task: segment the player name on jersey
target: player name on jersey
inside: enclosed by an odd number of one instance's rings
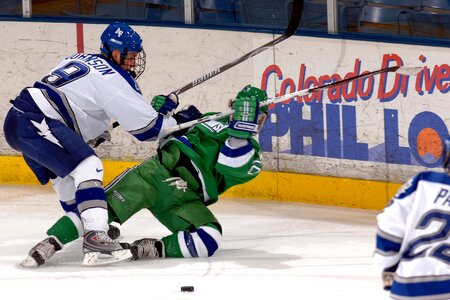
[[[107,75],[114,74],[117,72],[112,68],[110,67],[106,61],[98,56],[89,54],[80,53],[69,56],[67,59],[76,59],[84,61],[87,64],[91,66],[95,69],[99,71],[102,75]]]
[[[441,206],[446,206],[450,207],[450,194],[448,189],[441,188],[441,189],[438,194],[433,203],[437,203],[443,205]]]

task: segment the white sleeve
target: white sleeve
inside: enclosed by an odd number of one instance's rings
[[[377,220],[376,249],[374,255],[374,263],[380,272],[395,265],[400,261],[402,244],[405,234],[407,220],[413,204],[418,184],[418,176],[416,176],[403,185],[396,195],[392,199],[385,209],[377,216]]]
[[[104,109],[108,115],[120,123],[124,130],[129,131],[137,130],[146,126],[155,119],[157,118],[158,114],[151,105],[142,95],[135,91],[130,87],[125,87],[124,89],[120,90],[110,99],[104,104]]]
[[[221,147],[217,162],[219,164],[233,168],[237,168],[241,167],[245,165],[254,158],[255,151],[251,142],[245,139],[241,139],[232,137],[229,137]]]
[[[176,120],[171,117],[165,117],[158,113],[144,97],[130,87],[127,87],[117,92],[106,104],[104,108],[106,112],[122,126],[124,130],[135,136],[138,139],[142,141],[155,139],[160,136],[162,129],[168,127],[176,125]]]

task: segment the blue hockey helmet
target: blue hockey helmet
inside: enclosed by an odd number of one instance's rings
[[[442,162],[444,170],[449,174],[450,174],[450,137],[447,137],[444,141],[443,145],[442,158]]]
[[[137,32],[132,29],[129,25],[121,22],[116,22],[109,25],[104,31],[101,36],[101,44],[100,49],[101,53],[109,58],[112,58],[112,52],[117,49],[120,53],[121,58],[120,65],[122,65],[129,52],[137,53],[136,62],[135,66],[132,70],[128,70],[135,78],[139,77],[145,69],[146,59],[144,50],[142,44],[142,39]]]

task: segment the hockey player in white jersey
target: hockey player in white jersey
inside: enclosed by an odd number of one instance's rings
[[[176,124],[176,120],[168,114],[178,106],[178,97],[174,94],[167,96],[155,96],[150,104],[143,96],[136,80],[145,69],[145,54],[139,34],[126,24],[117,22],[108,26],[101,36],[101,54],[91,54],[77,53],[66,58],[32,87],[24,88],[15,100],[5,119],[4,130],[6,140],[11,147],[22,153],[25,160],[42,185],[51,182],[65,211],[78,210],[84,227],[84,235],[83,250],[85,254],[83,264],[108,263],[127,259],[131,257],[130,251],[122,248],[118,242],[109,238],[106,232],[108,228],[108,215],[103,184],[103,165],[88,143],[100,137],[104,137],[112,118],[120,123],[122,128],[141,141],[157,139],[162,129]],[[44,260],[37,251],[23,264],[38,265]],[[53,239],[40,242],[42,248],[60,248],[59,243]]]
[[[419,299],[423,300],[440,299],[450,299],[450,137],[444,141],[442,157],[445,173],[428,171],[417,174],[403,186],[386,207],[377,217],[378,225],[376,240],[376,248],[374,259],[382,274],[383,285],[386,290],[390,290],[390,294],[393,299]]]

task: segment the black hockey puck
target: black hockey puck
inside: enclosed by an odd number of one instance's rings
[[[182,292],[193,292],[194,290],[194,286],[182,286],[181,289]]]

